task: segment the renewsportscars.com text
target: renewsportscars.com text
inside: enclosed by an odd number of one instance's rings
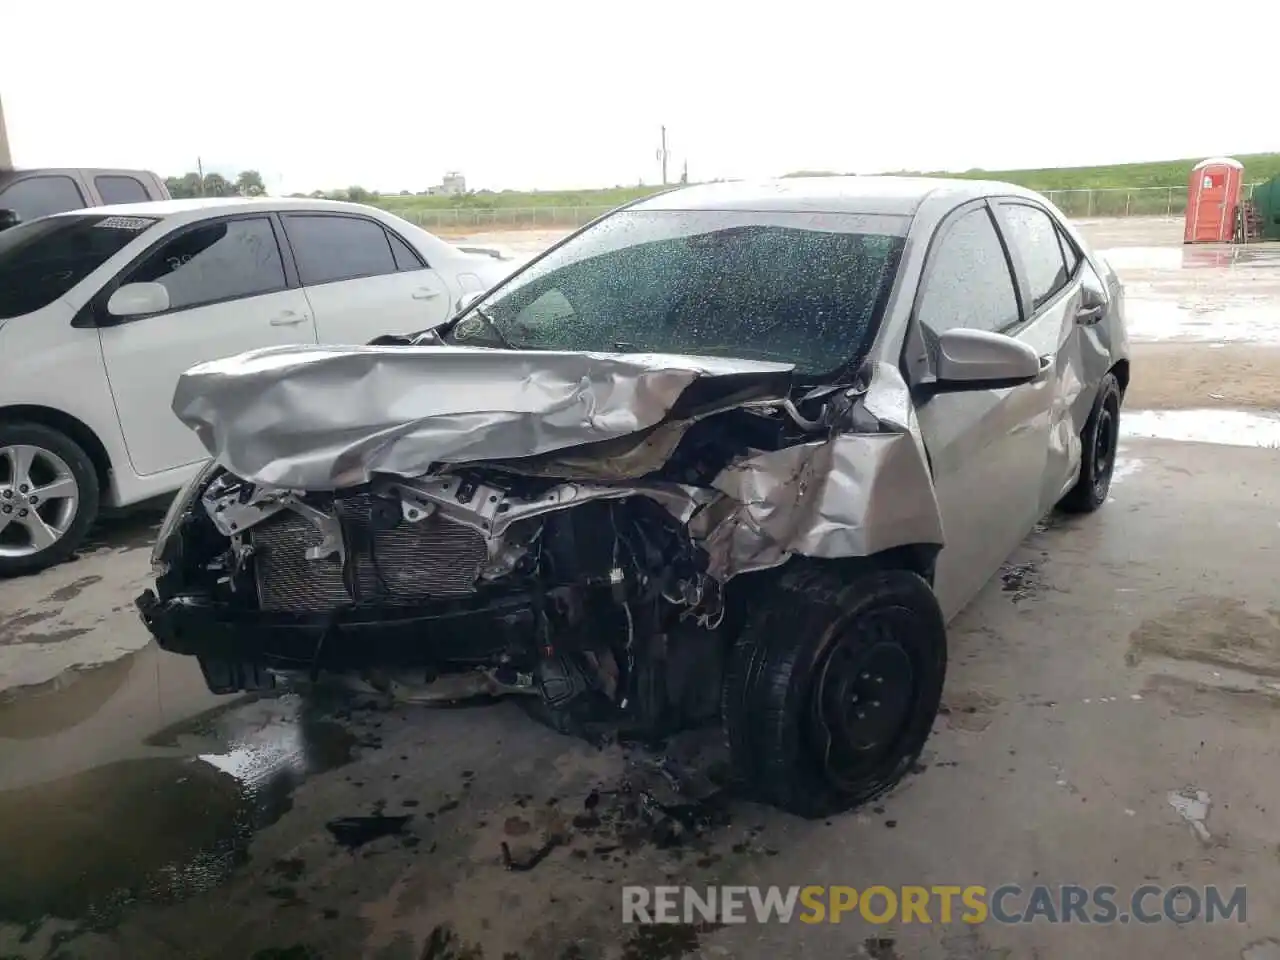
[[[1040,885],[1025,887],[1010,883],[998,887],[946,885],[892,887],[880,885],[865,887],[812,885],[787,887],[767,886],[655,887],[627,886],[622,888],[623,923],[833,923],[858,919],[871,924],[902,923],[1030,923],[1137,924],[1247,921],[1246,887],[1233,888],[1143,885],[1123,894],[1116,886]]]

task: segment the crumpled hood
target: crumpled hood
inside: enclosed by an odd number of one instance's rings
[[[365,483],[376,473],[416,477],[434,463],[460,463],[528,457],[620,437],[651,428],[671,416],[693,416],[755,400],[786,397],[794,368],[789,364],[685,356],[501,350],[447,346],[302,346],[272,347],[199,364],[180,376],[171,408],[197,434],[210,454],[235,475],[267,486],[325,491]]]

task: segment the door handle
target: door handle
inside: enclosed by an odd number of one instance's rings
[[[269,321],[272,326],[291,326],[306,322],[310,318],[305,314],[300,314],[295,311],[289,310],[273,318]]]
[[[440,291],[429,288],[420,288],[412,294],[414,299],[426,300],[440,297]]]
[[[1076,324],[1086,326],[1098,324],[1102,319],[1105,311],[1105,306],[1098,306],[1078,309],[1076,313]]]

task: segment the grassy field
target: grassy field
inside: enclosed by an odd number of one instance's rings
[[[925,175],[1005,180],[1040,191],[1163,187],[1181,189],[1186,185],[1190,171],[1198,159],[1175,160],[1102,166],[993,171],[933,172]],[[463,197],[405,195],[383,195],[374,202],[398,211],[419,211],[558,208],[609,208],[656,193],[661,188],[651,185],[567,191],[510,191],[473,193]],[[1236,156],[1245,165],[1245,182],[1263,181],[1280,174],[1280,153]],[[819,175],[833,175],[828,171],[818,171]]]
[[[1078,167],[993,171],[972,170],[957,174],[934,173],[929,175],[1002,180],[1015,183],[1041,192],[1083,189],[1131,189],[1161,187],[1185,188],[1191,170],[1202,158],[1187,159],[1090,167]],[[1266,181],[1280,174],[1280,153],[1234,155],[1244,166],[1244,182]]]
[[[624,203],[654,194],[661,187],[641,185],[591,190],[474,192],[464,196],[382,195],[364,200],[392,211],[428,229],[448,234],[465,234],[489,228],[501,229],[578,226]],[[1149,215],[1180,216],[1185,210],[1187,180],[1198,158],[1101,166],[992,171],[932,172],[922,175],[1004,180],[1046,193],[1070,217]],[[1258,183],[1280,174],[1280,153],[1235,155],[1244,165],[1245,183]],[[811,175],[830,176],[832,171],[807,171],[789,176]]]

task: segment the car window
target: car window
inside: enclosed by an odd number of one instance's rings
[[[1060,239],[1056,225],[1045,211],[1027,204],[1001,203],[1000,207],[1010,244],[1017,253],[1026,272],[1032,300],[1032,310],[1037,309],[1053,297],[1067,285],[1069,275],[1064,260]]]
[[[999,332],[1020,320],[1015,286],[1003,245],[986,208],[980,207],[962,214],[947,227],[936,247],[930,254],[917,314],[921,323],[936,334],[958,327]]]
[[[171,309],[184,309],[225,300],[274,292],[287,287],[279,248],[268,217],[254,217],[203,224],[164,242],[126,278],[124,282],[159,282],[169,290]]]
[[[105,204],[119,204],[149,201],[150,198],[144,185],[134,177],[123,175],[102,175],[95,178],[94,183],[100,196]]]
[[[386,231],[390,243],[396,268],[400,271],[410,271],[422,269],[426,266],[421,257],[401,238],[392,231]]]
[[[1072,240],[1068,236],[1065,231],[1059,228],[1058,235],[1066,265],[1066,268],[1068,277],[1073,277],[1080,262],[1080,254]]]
[[[15,181],[0,191],[0,208],[15,210],[22,222],[53,214],[84,208],[86,203],[78,185],[72,178],[64,175],[41,175],[28,177]]]
[[[40,310],[68,292],[157,221],[152,218],[73,214],[27,222],[0,233],[0,321]]]
[[[397,266],[387,234],[381,225],[371,220],[355,217],[305,214],[285,216],[286,228],[295,256],[301,281],[305,286],[396,273]]]
[[[481,299],[449,332],[453,343],[484,341],[497,329],[506,345],[527,349],[668,353],[778,361],[795,364],[801,377],[820,379],[861,358],[875,335],[889,288],[897,272],[908,222],[906,218],[729,211],[619,211],[551,251]]]

